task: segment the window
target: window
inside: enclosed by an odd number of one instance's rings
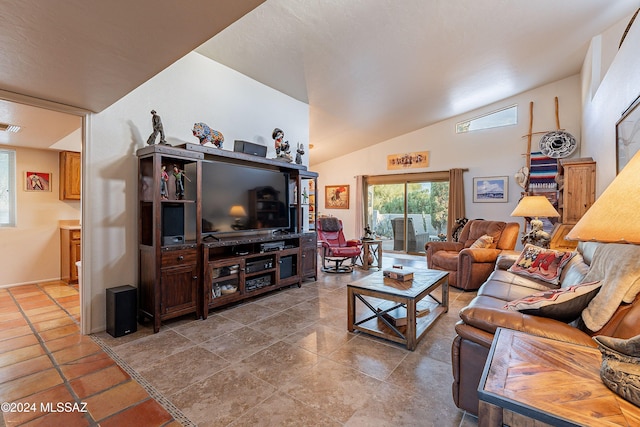
[[[367,214],[366,222],[378,238],[382,240],[383,252],[392,251],[417,254],[425,252],[424,246],[428,241],[439,240],[447,233],[449,188],[448,172],[431,172],[425,173],[371,176],[365,178],[367,186],[365,205]]]
[[[465,121],[460,122],[456,124],[456,133],[464,133],[472,131],[513,125],[517,124],[517,105],[508,107]]]
[[[15,151],[12,150],[0,149],[0,227],[11,227],[15,226],[16,210],[16,185],[15,162]]]

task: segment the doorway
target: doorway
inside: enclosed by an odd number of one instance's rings
[[[22,130],[3,142],[16,153],[16,190],[17,222],[19,226],[2,228],[3,238],[13,249],[4,261],[12,264],[15,277],[5,277],[8,285],[32,284],[55,281],[57,277],[62,278],[62,243],[61,228],[76,224],[80,227],[84,201],[60,196],[60,152],[65,151],[81,152],[80,161],[83,176],[85,172],[85,141],[87,133],[88,112],[75,108],[17,94],[0,91],[0,103],[2,107],[0,119],[21,126]],[[49,190],[36,194],[25,191],[23,179],[26,169],[45,173],[51,180]],[[83,333],[89,330],[90,293],[80,289],[80,323]],[[38,269],[22,267],[22,261],[39,259]],[[73,273],[77,271],[73,265]],[[23,245],[21,241],[29,242]]]
[[[383,251],[388,252],[414,254],[425,254],[425,245],[428,241],[445,240],[447,231],[449,190],[448,173],[435,173],[426,173],[376,176],[365,177],[366,194],[365,201],[366,222],[372,230],[383,242]]]

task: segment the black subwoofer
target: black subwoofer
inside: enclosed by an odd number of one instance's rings
[[[126,285],[107,289],[106,290],[107,332],[114,337],[120,337],[137,331],[137,327],[136,315],[137,313],[137,289],[129,285]]]

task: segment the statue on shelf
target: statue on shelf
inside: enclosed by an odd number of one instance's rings
[[[165,200],[168,199],[168,189],[167,184],[169,180],[169,176],[167,172],[166,171],[166,165],[162,166],[161,176],[160,191],[161,195],[161,199]]]
[[[149,137],[147,141],[147,145],[154,145],[158,134],[160,137],[160,144],[164,145],[168,145],[165,139],[165,136],[161,119],[159,115],[157,115],[156,110],[151,110],[152,118],[152,122],[153,132]]]
[[[176,185],[176,200],[180,200],[184,199],[184,179],[190,182],[192,181],[186,176],[185,172],[178,167],[178,165],[173,165],[173,175],[175,179]]]
[[[284,141],[284,133],[280,128],[275,128],[272,133],[272,137],[274,141],[276,152],[276,159],[283,160],[289,162],[293,161],[292,157],[290,153],[290,146],[288,141]]]
[[[218,148],[222,148],[224,140],[223,134],[218,131],[211,129],[207,124],[200,122],[194,124],[192,131],[193,135],[199,139],[201,145],[205,145],[207,143],[212,143]]]
[[[298,146],[296,152],[295,163],[298,164],[302,164],[302,157],[305,153],[303,144],[298,143]]]

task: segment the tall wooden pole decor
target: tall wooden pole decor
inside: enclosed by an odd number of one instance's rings
[[[531,152],[533,120],[533,109],[534,103],[530,101],[529,108],[529,126],[527,135],[522,138],[527,137],[527,147],[525,155],[526,160],[526,164],[518,170],[514,177],[518,185],[523,188],[524,191],[521,193],[521,197],[528,194],[529,180],[529,175],[531,163]]]

